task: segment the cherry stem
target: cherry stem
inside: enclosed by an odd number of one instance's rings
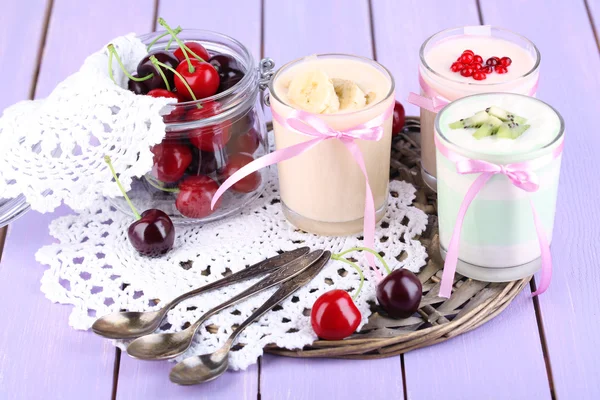
[[[148,177],[147,175],[146,180],[149,184],[155,188],[165,192],[174,193],[179,193],[180,190],[176,188],[167,188],[163,186],[161,186],[158,182],[163,183],[153,177]]]
[[[174,70],[165,64],[158,61],[156,57],[153,54],[149,59],[153,64],[156,68],[156,69],[159,73],[163,79],[167,90],[171,92],[170,86],[168,80],[165,75],[161,68],[160,69],[161,66],[170,70],[174,71]]]
[[[172,36],[172,37],[179,45],[187,61],[188,65],[189,72],[191,73],[195,72],[195,69],[192,64],[188,54],[187,51],[188,50],[184,43],[179,39],[175,33],[161,16],[158,21],[160,25],[164,27]]]
[[[181,74],[171,67],[157,60],[155,56],[151,56],[150,59],[151,60],[153,64],[163,67],[172,72],[179,78],[188,90],[190,94],[194,101],[198,101],[197,100],[191,88],[185,79]],[[159,71],[161,70],[158,67]]]
[[[355,247],[350,249],[349,249],[342,252],[343,253],[336,254],[336,256],[341,257],[351,252],[358,251],[365,251],[370,253],[377,257],[382,264],[387,273],[388,274],[392,273],[388,265],[381,255],[379,253],[372,249],[365,247]]]
[[[150,52],[152,48],[156,43],[157,41],[170,34],[169,32],[166,32],[156,37],[147,47],[147,51]],[[173,31],[177,34],[181,32],[182,28],[179,26]],[[172,38],[171,37],[165,49],[166,51],[169,47],[172,42]]]
[[[131,201],[117,176],[110,158],[107,154],[104,158],[105,162],[107,163],[112,174],[120,190],[125,198],[125,199],[129,205],[136,219],[137,220],[141,219],[141,216]]]
[[[169,40],[169,41],[166,46],[165,50],[169,50],[170,47],[174,39],[172,36]],[[179,25],[174,31],[176,36],[177,35],[182,31],[182,29]],[[165,34],[169,34],[168,32]]]
[[[335,254],[331,256],[332,259],[343,262],[349,265],[355,269],[358,273],[360,278],[360,282],[359,286],[356,291],[352,297],[353,300],[356,300],[363,287],[364,283],[364,276],[361,268],[355,263],[336,254]]]
[[[145,81],[152,78],[154,75],[153,73],[141,78],[132,76],[127,70],[123,64],[113,44],[108,44],[107,48],[109,52],[109,75],[112,80],[116,83],[113,75],[112,66],[112,61],[113,55],[117,60],[119,65],[126,76],[130,79],[134,81],[140,82]]]

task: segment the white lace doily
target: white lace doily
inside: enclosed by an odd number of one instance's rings
[[[272,178],[262,196],[238,215],[200,227],[177,227],[174,249],[165,256],[156,260],[139,256],[128,242],[126,231],[132,219],[103,202],[80,214],[61,217],[51,223],[49,232],[61,242],[41,248],[36,255],[38,261],[51,267],[43,275],[41,289],[51,301],[75,305],[68,322],[76,329],[89,329],[97,317],[121,310],[154,310],[180,294],[220,278],[228,269],[233,272],[277,254],[278,250],[290,250],[303,246],[330,250],[336,253],[362,244],[360,236],[338,237],[323,237],[298,231],[285,220],[279,203],[276,180]],[[235,369],[243,369],[256,362],[266,344],[275,343],[281,347],[293,349],[312,343],[316,338],[310,323],[309,310],[319,295],[334,288],[353,290],[358,287],[359,277],[355,270],[338,261],[331,261],[315,279],[243,332],[238,339],[237,351],[231,353],[230,366]],[[376,233],[377,250],[383,252],[391,268],[403,267],[416,272],[426,263],[426,250],[414,237],[425,229],[427,218],[423,212],[411,205],[416,190],[410,184],[393,180],[390,184],[391,193],[388,210]],[[179,360],[189,356],[214,351],[227,339],[234,325],[241,323],[277,289],[272,289],[226,310],[211,318],[200,328],[193,345]],[[165,331],[176,331],[188,326],[210,308],[225,301],[260,279],[258,278],[185,301],[169,313],[161,328]],[[356,302],[365,323],[369,315],[368,301],[375,300],[374,274],[366,272],[367,280]],[[352,254],[364,267],[363,256]]]
[[[110,79],[108,69],[108,51],[105,47],[87,58],[80,70],[58,85],[46,99],[20,102],[6,109],[0,122],[0,198],[13,198],[22,193],[32,208],[41,212],[50,212],[64,202],[76,211],[90,207],[103,196],[116,197],[119,192],[103,159],[104,155],[110,155],[124,185],[129,190],[132,177],[140,177],[152,168],[151,146],[161,141],[165,133],[165,125],[160,114],[173,99],[139,96],[127,90],[127,78],[114,59],[113,72],[117,85]],[[138,63],[147,53],[145,45],[132,34],[112,40],[114,45],[128,71],[135,71]]]

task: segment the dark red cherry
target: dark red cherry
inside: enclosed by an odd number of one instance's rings
[[[148,89],[143,81],[142,82],[129,79],[128,82],[128,90],[129,90],[138,95],[143,95],[147,94],[149,90]],[[138,77],[136,76],[138,75],[134,74],[131,76]]]
[[[171,183],[179,181],[183,176],[186,170],[192,161],[192,152],[188,146],[174,141],[167,140],[157,145],[152,148],[153,158],[153,166],[152,173],[160,182]]]
[[[219,173],[219,181],[222,183],[232,175],[246,165],[255,160],[250,154],[240,153],[229,156],[227,163],[223,169]],[[260,185],[262,180],[260,172],[256,171],[245,177],[234,184],[231,188],[235,191],[243,193],[249,193],[257,189]]]
[[[152,78],[144,82],[146,87],[150,90],[158,88],[166,89],[166,85],[163,78],[158,71],[159,68],[164,74],[169,83],[171,89],[173,88],[174,80],[174,73],[171,71],[163,67],[156,67],[150,60],[150,56],[154,55],[158,61],[165,64],[174,69],[179,65],[179,60],[170,52],[162,50],[153,50],[140,61],[137,67],[137,75],[140,77],[144,77],[152,73],[155,75]]]
[[[228,69],[223,72],[219,73],[220,83],[218,90],[219,93],[229,89],[238,83],[244,77],[244,73],[239,70],[235,69]]]
[[[187,170],[188,173],[194,175],[208,175],[214,172],[218,169],[219,163],[216,156],[215,152],[204,152],[193,146],[191,147],[192,155],[192,161],[190,165]]]
[[[178,98],[176,94],[172,92],[165,89],[159,88],[157,89],[150,90],[150,91],[146,94],[152,97],[158,98],[162,97],[169,98],[173,98],[177,99]]]
[[[322,294],[314,303],[311,312],[311,324],[316,334],[321,338],[327,340],[341,340],[349,336],[354,333],[362,318],[360,312],[347,292],[343,290],[337,289]]]
[[[228,121],[225,121],[214,124],[192,129],[187,132],[190,142],[199,149],[205,151],[217,151],[223,148],[229,141],[231,137],[231,125]],[[219,113],[220,109],[219,104],[213,101],[207,101],[201,109],[196,108],[186,113],[185,121],[192,121],[205,119],[213,116]]]
[[[224,71],[233,69],[236,70],[241,70],[238,62],[233,56],[226,54],[215,54],[207,61],[214,66],[216,70],[220,73]]]
[[[193,52],[197,55],[201,57],[205,61],[209,61],[209,56],[208,52],[203,45],[197,42],[185,42],[184,44]],[[174,55],[180,62],[186,60],[186,59],[181,48],[179,48],[174,51]],[[188,56],[191,58],[196,58],[188,52]]]
[[[157,209],[150,209],[145,211],[141,214],[141,218],[132,223],[128,229],[128,237],[131,244],[140,254],[148,256],[158,256],[166,253],[173,247],[175,236],[175,230],[172,221],[168,215],[162,211]]]
[[[393,113],[392,136],[399,135],[402,130],[405,124],[405,111],[403,106],[400,102],[396,101],[394,107]]]
[[[388,275],[377,285],[376,292],[376,296],[380,306],[393,318],[406,318],[417,312],[422,296],[422,287],[421,283],[416,275],[410,271],[405,269],[398,269],[393,271]]]
[[[214,95],[219,87],[220,80],[219,75],[213,66],[206,62],[202,62],[196,59],[191,59],[190,62],[192,66],[191,69],[187,60],[182,61],[177,67],[176,70],[183,78],[187,83],[195,95],[196,99],[201,99]],[[175,76],[174,81],[178,92],[184,98],[188,100],[194,100],[188,89],[179,76]]]
[[[256,151],[260,144],[260,138],[258,132],[254,128],[250,128],[247,132],[230,141],[227,146],[230,153],[245,153],[252,154]]]
[[[176,199],[176,207],[181,214],[190,218],[203,218],[212,214],[211,206],[211,202],[219,186],[214,180],[207,176],[189,176],[179,184],[179,192]],[[215,209],[220,206],[221,198],[215,206]]]

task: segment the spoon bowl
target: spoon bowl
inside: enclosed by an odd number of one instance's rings
[[[180,385],[192,385],[207,382],[217,378],[227,371],[228,367],[228,354],[231,346],[230,344],[221,348],[216,352],[196,357],[190,357],[175,366],[171,371],[169,376],[171,381]]]
[[[193,325],[179,332],[152,334],[141,337],[133,341],[127,348],[127,353],[134,358],[149,360],[162,360],[175,357],[185,352],[190,346],[197,327]]]
[[[96,320],[92,326],[93,332],[104,337],[115,339],[127,339],[136,338],[154,330],[158,328],[166,312],[162,310],[150,312],[118,312],[106,315]]]

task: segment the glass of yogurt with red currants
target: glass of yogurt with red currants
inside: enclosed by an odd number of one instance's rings
[[[266,153],[268,148],[267,131],[259,95],[260,87],[274,65],[268,58],[257,67],[249,50],[235,39],[215,32],[172,28],[161,18],[158,23],[166,30],[141,36],[141,40],[148,46],[148,53],[139,63],[135,72],[128,71],[128,89],[136,94],[177,99],[163,114],[166,130],[164,140],[152,148],[153,167],[143,178],[133,182],[129,195],[132,202],[142,209],[158,209],[164,212],[177,224],[196,224],[215,220],[235,212],[259,196],[265,184],[264,172],[255,172],[237,183],[211,209],[211,200],[222,182],[242,167]],[[118,68],[121,61],[116,51],[109,44],[113,68]],[[130,209],[123,198],[111,200],[120,209],[130,214]]]

